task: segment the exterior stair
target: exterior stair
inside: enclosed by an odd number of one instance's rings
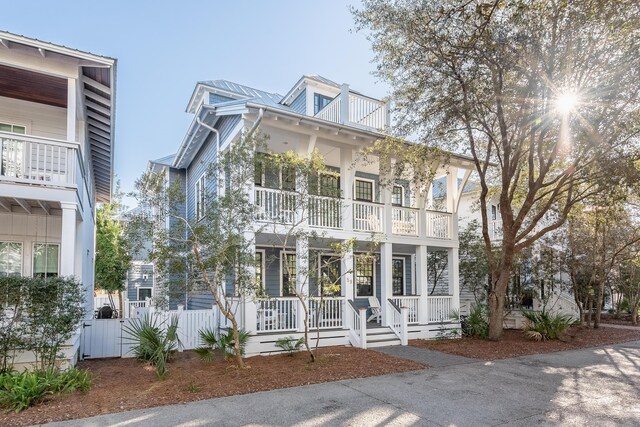
[[[378,326],[376,327],[368,327],[366,333],[367,348],[380,347],[384,346],[399,345],[401,344],[401,341],[389,327],[382,327]]]

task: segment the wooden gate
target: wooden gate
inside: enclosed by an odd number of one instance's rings
[[[81,341],[81,355],[82,359],[86,359],[116,357],[133,357],[130,353],[131,343],[127,338],[127,334],[123,332],[123,328],[129,324],[130,319],[90,319],[83,322],[83,335]]]

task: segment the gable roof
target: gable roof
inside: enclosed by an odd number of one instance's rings
[[[282,95],[275,93],[271,93],[226,80],[220,79],[216,80],[201,81],[197,83],[213,88],[215,88],[238,95],[244,98],[262,98],[274,101],[279,102],[282,97]]]

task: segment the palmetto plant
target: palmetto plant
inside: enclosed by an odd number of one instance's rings
[[[174,315],[170,317],[166,322],[151,314],[147,314],[141,319],[133,319],[129,325],[124,327],[125,332],[129,335],[128,339],[136,344],[131,350],[138,360],[142,360],[151,364],[155,367],[156,374],[159,379],[163,379],[166,375],[168,371],[167,366],[171,356],[182,344],[179,339],[178,334],[178,316]]]
[[[212,352],[216,349],[220,349],[222,352],[225,360],[235,357],[235,343],[233,335],[233,330],[229,329],[226,334],[220,334],[218,338],[212,329],[207,328],[200,330],[199,334],[202,345],[195,350],[203,360],[208,361],[213,360],[214,353]],[[245,348],[249,337],[249,333],[243,329],[238,330],[240,343],[239,345],[241,356],[245,355]]]
[[[525,327],[524,332],[527,337],[538,341],[551,340],[557,339],[573,324],[574,320],[571,316],[560,314],[552,314],[544,310],[542,311],[523,311],[523,315],[527,320],[527,324]]]

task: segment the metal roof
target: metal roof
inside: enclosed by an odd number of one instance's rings
[[[217,88],[227,92],[231,92],[246,98],[262,98],[273,101],[276,103],[282,99],[282,95],[268,92],[253,88],[226,80],[211,80],[207,81],[201,81],[197,83],[215,88]]]
[[[150,161],[153,163],[164,165],[171,166],[174,160],[175,160],[176,154],[174,153],[175,154],[168,155],[155,160]]]

